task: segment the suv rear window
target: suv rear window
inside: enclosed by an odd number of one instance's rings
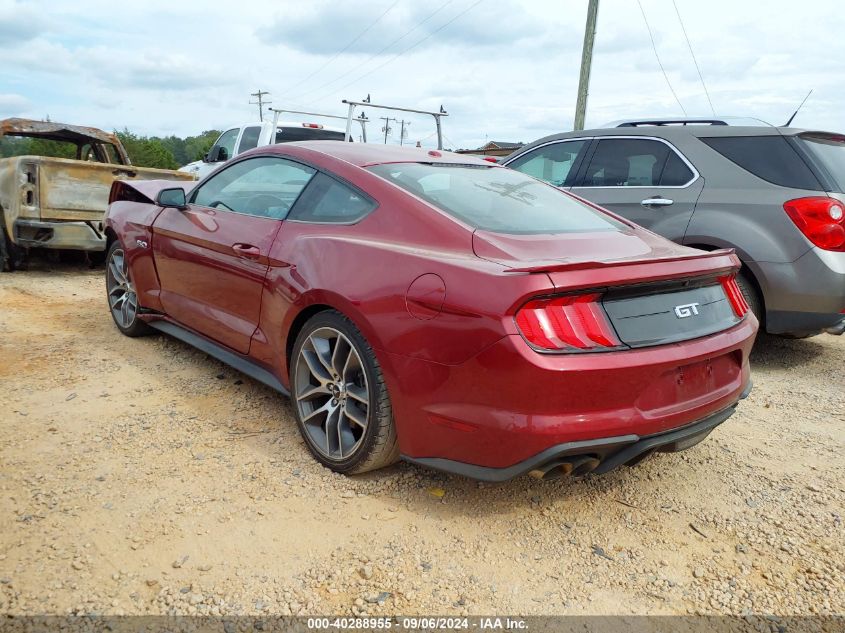
[[[822,186],[811,170],[785,138],[781,136],[752,136],[748,137],[700,137],[700,140],[734,163],[758,177],[776,185],[798,189],[821,190]]]
[[[623,224],[576,200],[558,189],[513,170],[499,167],[455,164],[394,163],[371,166],[369,170],[475,228],[495,232],[513,234],[569,233],[618,230],[626,228]]]
[[[808,151],[811,157],[819,163],[830,178],[832,184],[838,192],[845,192],[845,135],[802,134],[795,138],[802,148]]]

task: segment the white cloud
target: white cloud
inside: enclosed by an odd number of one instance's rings
[[[4,94],[0,92],[0,118],[5,118],[19,116],[27,111],[31,105],[28,99],[20,95],[11,93]]]
[[[374,101],[436,109],[442,104],[450,113],[443,130],[454,145],[478,147],[485,139],[530,141],[548,133],[572,129],[586,3],[533,0],[441,0],[431,3],[401,0],[346,52],[328,61],[389,7],[395,0],[358,0],[353,3],[284,1],[271,4],[247,0],[238,4],[156,0],[146,3],[110,3],[100,0],[52,4],[48,23],[38,2],[0,2],[0,13],[18,23],[36,20],[24,38],[4,25],[0,29],[0,63],[4,70],[3,92],[23,97],[56,120],[130,129],[143,134],[191,134],[258,118],[248,94],[259,88],[270,91],[274,106],[345,114],[342,98],[359,99],[370,93]],[[840,79],[845,40],[832,34],[843,31],[845,16],[836,0],[816,0],[800,11],[784,0],[758,5],[721,0],[705,3],[677,0],[716,111],[724,115],[754,116],[777,123],[785,121],[811,87],[815,92],[795,121],[798,126],[845,130],[844,87]],[[657,64],[637,3],[608,1],[601,3],[586,124],[590,127],[618,118],[681,113]],[[709,114],[709,106],[671,3],[666,0],[643,0],[663,65],[680,100],[690,114]],[[410,139],[424,138],[434,132],[430,119],[412,117]],[[380,112],[371,109],[371,139],[378,135]],[[417,25],[415,32],[376,56],[377,52]],[[443,5],[443,9],[425,23],[424,18]]]
[[[7,0],[0,3],[0,47],[7,47],[17,45],[28,41],[38,36],[47,29],[49,21],[45,15],[43,9]]]

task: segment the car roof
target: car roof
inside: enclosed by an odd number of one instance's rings
[[[351,143],[340,141],[321,140],[317,141],[299,141],[265,147],[264,150],[280,152],[299,147],[344,161],[359,167],[390,163],[423,163],[466,164],[493,167],[494,163],[470,156],[441,150],[369,143]]]
[[[797,128],[753,126],[703,125],[664,125],[600,128],[557,133],[536,140],[518,150],[505,159],[507,161],[523,155],[540,145],[561,140],[599,137],[652,137],[680,143],[689,136],[700,138],[766,136],[793,136],[806,133],[829,134],[826,132]]]

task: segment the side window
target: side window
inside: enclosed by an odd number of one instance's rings
[[[296,204],[288,219],[308,222],[333,223],[352,223],[361,219],[376,207],[376,203],[356,190],[323,173],[318,173],[314,178]]]
[[[239,131],[238,127],[225,132],[219,137],[214,146],[216,148],[222,148],[217,158],[221,161],[228,160],[234,156],[234,147]]]
[[[737,165],[758,177],[771,183],[790,188],[818,190],[822,188],[818,180],[807,165],[783,136],[770,136],[742,137],[722,137],[700,138],[700,140]]]
[[[507,165],[509,167],[525,174],[545,181],[557,186],[569,186],[575,175],[572,169],[578,155],[587,142],[586,140],[576,140],[549,144],[527,153]]]
[[[659,182],[660,186],[682,186],[690,182],[694,176],[692,171],[676,152],[670,151]]]
[[[237,153],[239,154],[250,149],[257,147],[258,142],[261,130],[261,126],[251,126],[244,129],[238,147]]]
[[[292,206],[315,173],[314,169],[281,158],[271,157],[259,157],[240,161],[215,173],[192,193],[191,202],[196,205],[227,210],[254,216],[284,219]]]
[[[693,177],[693,173],[667,144],[654,140],[634,138],[630,139],[603,139],[599,141],[580,187],[665,186],[681,186],[689,182]]]
[[[109,163],[114,164],[121,164],[121,159],[117,151],[117,148],[111,143],[102,145],[102,146],[107,156]]]

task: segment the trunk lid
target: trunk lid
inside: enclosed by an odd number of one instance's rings
[[[502,264],[512,274],[546,274],[551,282],[550,294],[588,291],[601,293],[601,304],[621,342],[630,347],[643,347],[697,338],[730,328],[742,320],[735,313],[721,280],[738,270],[740,263],[732,251],[705,252],[675,244],[644,230],[633,229],[629,231],[615,231],[547,236],[502,235],[476,231],[473,236],[473,247],[477,256]]]

